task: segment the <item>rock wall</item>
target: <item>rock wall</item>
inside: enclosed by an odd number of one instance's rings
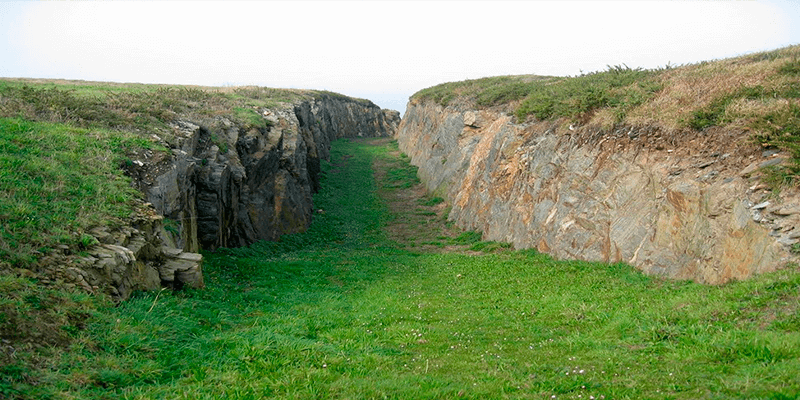
[[[332,140],[345,137],[393,136],[400,122],[399,112],[381,109],[370,102],[320,93],[313,99],[275,109],[258,110],[269,123],[266,128],[241,127],[223,117],[207,121],[179,121],[173,125],[172,156],[157,160],[143,160],[130,174],[137,177],[141,189],[155,208],[173,227],[172,232],[165,232],[164,237],[176,247],[195,252],[200,248],[207,249],[244,246],[260,240],[277,240],[281,235],[303,231],[311,224],[313,194],[319,187],[320,161],[328,158]]]
[[[453,205],[449,218],[462,228],[483,231],[484,239],[509,242],[518,248],[535,248],[558,258],[629,263],[649,274],[716,284],[775,269],[798,258],[790,251],[800,237],[800,197],[795,189],[772,193],[757,178],[759,167],[782,163],[788,155],[756,146],[741,132],[713,131],[702,134],[662,135],[656,128],[624,128],[608,134],[591,127],[573,127],[567,123],[549,122],[514,124],[511,117],[501,111],[477,110],[458,104],[444,108],[436,104],[411,102],[397,133],[400,149],[411,157],[429,191],[446,198]]]
[[[172,133],[152,138],[169,149],[169,153],[144,151],[124,166],[134,185],[144,193],[149,204],[139,207],[144,211],[128,226],[113,230],[98,228],[89,233],[98,241],[86,251],[88,255],[72,262],[74,266],[67,268],[56,267],[67,264],[67,255],[54,253],[41,262],[49,268],[47,275],[92,292],[105,291],[118,300],[124,300],[135,290],[153,290],[163,287],[203,286],[201,249],[244,246],[260,240],[275,240],[284,234],[304,231],[312,221],[312,194],[319,188],[320,160],[328,159],[332,140],[345,137],[393,136],[400,122],[399,112],[382,110],[371,102],[323,93],[298,103],[258,110],[267,122],[264,127],[240,126],[223,116],[200,121],[180,119],[172,124]]]

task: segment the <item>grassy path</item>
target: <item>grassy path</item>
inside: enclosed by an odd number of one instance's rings
[[[443,218],[447,211],[439,200],[423,197],[414,173],[391,143],[378,141],[336,142],[321,192],[315,197],[316,219],[308,233],[284,237],[280,243],[265,243],[207,254],[205,291],[145,293],[96,317],[68,351],[51,354],[46,368],[19,373],[14,385],[1,386],[13,398],[342,399],[518,399],[763,398],[786,399],[800,396],[800,273],[788,270],[742,283],[713,287],[644,277],[626,266],[556,261],[532,251],[511,251],[501,244],[480,242],[477,234],[456,232]]]

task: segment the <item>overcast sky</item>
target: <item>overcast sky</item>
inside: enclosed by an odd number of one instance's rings
[[[0,2],[0,76],[130,82],[211,85],[256,85],[286,88],[324,89],[369,99],[383,107],[403,111],[409,96],[418,90],[444,82],[512,74],[571,75],[605,69],[608,64],[647,68],[723,58],[800,43],[800,2],[776,1],[440,1],[394,1],[102,2]]]

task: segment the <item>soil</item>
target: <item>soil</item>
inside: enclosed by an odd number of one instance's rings
[[[433,198],[428,195],[423,184],[419,182],[408,188],[393,188],[384,184],[386,175],[392,169],[406,166],[406,161],[402,160],[400,151],[395,147],[389,150],[388,157],[376,157],[373,163],[373,168],[375,180],[379,186],[378,193],[389,209],[390,217],[384,229],[390,239],[405,249],[416,252],[436,253],[453,252],[480,254],[480,252],[470,251],[471,244],[457,244],[453,241],[465,232],[447,219],[451,207],[444,201],[434,204]],[[376,146],[386,146],[394,140],[390,138],[379,138],[377,139],[362,139],[365,144]]]

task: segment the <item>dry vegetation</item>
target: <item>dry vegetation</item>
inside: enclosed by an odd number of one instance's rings
[[[492,108],[515,115],[518,121],[557,120],[583,127],[583,131],[606,134],[631,128],[656,133],[661,137],[690,137],[711,128],[736,131],[765,147],[778,148],[793,154],[793,163],[775,168],[765,175],[767,181],[793,184],[800,179],[800,44],[772,51],[676,67],[672,66],[651,70],[636,69],[625,66],[609,66],[607,70],[571,77],[503,76],[443,84],[420,91],[412,97],[412,102],[433,101],[443,106]]]
[[[800,54],[800,46],[793,46],[769,52],[684,66],[663,71],[659,77],[664,86],[651,100],[630,111],[625,122],[631,125],[655,124],[669,131],[685,129],[696,111],[703,109],[716,100],[734,94],[744,88],[761,86],[769,90],[783,91],[799,84],[797,75],[781,73],[781,69],[788,64],[796,63]],[[726,112],[731,118],[730,125],[745,129],[748,125],[745,116],[760,115],[783,108],[791,104],[798,104],[799,98],[766,97],[757,99],[744,99],[728,105]]]

